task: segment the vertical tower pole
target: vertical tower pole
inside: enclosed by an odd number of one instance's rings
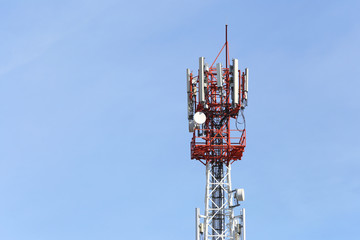
[[[228,68],[228,48],[227,33],[227,29],[228,25],[226,25],[225,30],[225,37],[226,51],[225,55],[226,61],[226,68]]]
[[[227,35],[227,24],[225,30],[225,43],[212,64],[208,65],[205,61],[205,57],[200,57],[198,76],[193,76],[188,69],[187,73],[188,107],[189,132],[193,132],[193,138],[191,142],[191,158],[198,160],[206,166],[205,215],[200,215],[199,209],[196,209],[196,240],[238,240],[241,238],[245,240],[245,209],[240,210],[240,215],[234,215],[234,208],[240,206],[240,202],[244,200],[244,196],[243,189],[237,189],[233,190],[231,184],[231,164],[237,160],[241,160],[246,144],[246,138],[245,123],[243,129],[238,128],[237,123],[239,113],[247,106],[239,104],[246,100],[243,94],[238,94],[239,92],[241,71],[238,71],[238,60],[234,59],[231,66],[229,55],[229,49]],[[221,68],[221,63],[216,64],[217,68],[213,67],[225,46],[225,68]],[[235,122],[236,129],[230,129]],[[241,80],[244,82],[244,72]]]
[[[210,169],[210,163],[206,164],[206,183],[205,200],[205,221],[204,219],[205,224],[205,228],[204,239],[208,240],[208,233],[209,229],[208,224],[209,226],[209,220],[208,216],[210,216],[209,203],[210,185],[210,174],[211,176]]]
[[[195,238],[196,240],[200,240],[200,230],[199,232],[200,220],[199,222],[200,218],[200,210],[201,209],[197,208],[195,210],[195,220],[196,218],[195,225]]]

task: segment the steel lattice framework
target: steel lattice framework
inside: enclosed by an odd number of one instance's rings
[[[193,138],[191,144],[191,158],[196,159],[205,164],[209,162],[222,162],[228,164],[241,159],[246,145],[246,130],[244,129],[240,130],[242,133],[240,137],[236,136],[232,137],[230,133],[240,131],[236,129],[230,129],[230,117],[236,119],[242,106],[239,104],[234,108],[230,102],[230,93],[231,89],[230,84],[230,68],[223,68],[224,74],[224,83],[221,88],[217,86],[216,69],[211,66],[208,71],[205,72],[205,79],[207,79],[206,100],[206,104],[201,104],[196,101],[196,94],[193,95],[194,103],[196,112],[204,112],[207,119],[204,124],[204,128],[201,129],[202,132],[194,131]],[[191,82],[199,77],[193,77],[191,73]],[[244,74],[241,78],[242,82],[246,79]]]
[[[202,216],[196,208],[196,239],[213,240],[241,239],[245,240],[245,209],[241,209],[239,215],[234,216],[234,208],[240,205],[238,201],[243,201],[243,190],[232,189],[231,182],[231,164],[242,158],[246,144],[245,118],[241,129],[238,125],[238,116],[240,112],[243,118],[243,111],[247,104],[247,91],[248,69],[242,72],[238,68],[238,59],[233,59],[230,66],[227,36],[227,25],[226,28],[226,41],[211,66],[204,63],[204,58],[200,56],[198,76],[187,70],[188,102],[188,111],[189,129],[193,134],[191,145],[191,158],[199,161],[206,166],[205,212]],[[225,68],[219,62],[215,67],[214,65],[221,53],[225,48]],[[236,127],[232,127],[234,122]]]

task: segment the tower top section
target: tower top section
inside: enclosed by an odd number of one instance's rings
[[[226,24],[225,43],[219,53],[211,65],[206,62],[204,57],[199,57],[199,69],[195,74],[188,69],[186,70],[187,92],[187,104],[189,127],[189,131],[194,133],[191,143],[191,158],[198,160],[205,164],[209,162],[223,162],[228,164],[241,159],[246,145],[246,139],[245,120],[243,112],[247,105],[248,99],[248,81],[249,71],[247,68],[242,72],[239,67],[239,60],[234,58],[230,61],[227,37],[227,26]],[[217,62],[218,58],[225,48],[225,66],[222,62]],[[238,121],[239,112],[241,115],[241,122]]]

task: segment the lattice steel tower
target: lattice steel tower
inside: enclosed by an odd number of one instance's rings
[[[196,240],[213,240],[246,239],[245,226],[245,209],[241,208],[237,216],[234,210],[244,199],[244,189],[232,189],[231,182],[231,164],[241,159],[246,145],[246,139],[245,120],[243,111],[247,105],[248,83],[248,68],[243,72],[239,69],[238,60],[233,58],[230,64],[227,36],[227,26],[226,24],[225,43],[214,61],[210,66],[206,63],[204,57],[199,57],[199,67],[197,75],[187,69],[187,93],[188,109],[189,131],[194,133],[191,143],[191,159],[195,159],[206,165],[205,211],[202,215],[197,207],[196,212]],[[225,48],[225,67],[220,63],[214,65]],[[241,116],[241,123],[237,120],[240,112]]]

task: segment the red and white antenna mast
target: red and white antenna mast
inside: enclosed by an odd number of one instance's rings
[[[225,43],[217,56],[211,65],[207,64],[204,57],[199,57],[199,67],[197,75],[187,69],[187,94],[189,129],[193,134],[191,145],[191,159],[197,160],[206,166],[205,213],[200,215],[200,210],[196,208],[196,240],[222,240],[239,239],[246,240],[245,225],[245,209],[241,208],[236,215],[235,210],[244,199],[244,189],[233,189],[231,183],[231,164],[242,158],[246,143],[245,119],[243,112],[247,105],[248,85],[248,68],[243,73],[239,68],[237,59],[233,59],[230,64],[227,36],[227,26],[226,24],[225,37]],[[219,62],[214,66],[225,47],[225,67]],[[238,120],[239,112],[241,121]]]

